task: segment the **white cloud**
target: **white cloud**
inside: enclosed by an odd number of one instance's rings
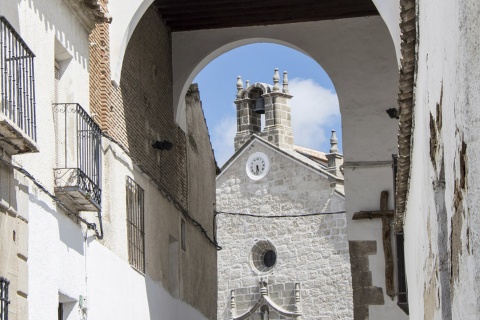
[[[333,129],[332,122],[334,121],[338,123],[340,118],[339,106],[337,94],[323,87],[311,79],[295,78],[289,81],[289,86],[290,92],[293,96],[291,103],[291,109],[292,125],[294,133],[295,144],[323,151],[329,151],[320,149],[322,145],[329,141],[330,135],[330,130]]]
[[[216,160],[219,167],[223,166],[224,163],[233,155],[234,151],[234,138],[236,134],[236,130],[237,126],[236,121],[236,117],[232,116],[222,118],[218,123],[216,123],[212,131],[212,143],[214,150]]]

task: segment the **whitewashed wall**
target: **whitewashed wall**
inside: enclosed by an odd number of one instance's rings
[[[478,135],[480,114],[479,110],[480,94],[478,90],[480,76],[480,28],[478,21],[480,6],[476,0],[456,1],[443,1],[421,0],[417,2],[418,18],[418,68],[416,80],[413,147],[410,184],[405,221],[405,240],[410,313],[412,319],[480,319],[480,309],[479,305],[480,289],[478,244],[480,239],[478,231],[479,219],[479,142]],[[433,153],[429,148],[436,143]]]
[[[105,138],[103,142],[104,169],[103,202],[105,237],[102,242],[95,240],[92,231],[86,231],[84,226],[74,222],[56,207],[51,199],[18,173],[21,192],[17,193],[18,201],[25,200],[24,190],[29,191],[28,204],[19,203],[18,209],[28,222],[28,285],[22,285],[22,290],[28,291],[28,319],[56,319],[58,314],[58,303],[63,301],[65,317],[69,319],[206,319],[203,314],[178,298],[173,298],[166,288],[168,282],[160,267],[151,277],[143,275],[129,266],[128,259],[125,206],[125,176],[130,176],[146,190],[146,215],[154,217],[155,210],[170,210],[176,214],[171,216],[174,221],[180,223],[180,213],[165,199],[161,196],[157,188],[116,145],[109,144]],[[0,2],[0,14],[5,16],[35,54],[35,82],[36,88],[37,126],[39,153],[14,156],[14,162],[26,170],[52,194],[54,194],[55,138],[52,103],[54,98],[54,61],[60,59],[62,77],[59,86],[59,102],[69,102],[80,103],[85,110],[89,112],[89,78],[88,69],[89,49],[88,32],[62,0],[13,0]],[[166,256],[155,256],[156,244],[152,243],[145,249],[155,263],[168,264]],[[100,226],[95,213],[81,213],[89,220]],[[153,224],[147,225],[148,232],[166,237],[168,245],[168,233],[148,229]],[[170,232],[179,239],[179,228]],[[85,304],[80,308],[80,296],[86,298]]]

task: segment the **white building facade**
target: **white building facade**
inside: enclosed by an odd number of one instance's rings
[[[89,38],[94,28],[107,27],[111,20],[104,3],[95,1],[45,0],[0,2],[1,103],[0,210],[0,319],[214,319],[208,310],[215,309],[216,252],[211,223],[213,216],[215,164],[200,103],[198,89],[193,88],[188,97],[188,132],[195,135],[195,139],[181,145],[188,133],[180,131],[180,141],[152,127],[147,138],[127,132],[131,144],[143,144],[150,156],[141,159],[135,155],[130,146],[107,134],[99,113],[90,106],[97,102],[90,82],[99,62],[92,57],[92,49],[108,50],[108,42],[94,42]],[[189,181],[182,189],[183,194],[202,188],[207,194],[196,197],[194,192],[182,202],[163,179],[144,166],[147,161],[154,161],[167,171],[170,165],[159,162],[179,150],[190,155],[178,175]],[[202,298],[192,298],[192,287],[202,285],[208,294]],[[187,166],[204,167],[201,177]],[[164,113],[169,110],[152,100],[153,105]],[[188,262],[197,260],[196,253],[202,254],[204,262]],[[146,87],[144,95],[149,98],[153,91]],[[108,106],[124,107],[121,101]],[[205,228],[205,237],[197,226]],[[205,276],[198,276],[193,269]]]

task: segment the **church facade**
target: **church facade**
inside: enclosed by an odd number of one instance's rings
[[[342,174],[340,168],[343,157],[337,152],[335,135],[331,140],[332,146],[329,155],[293,145],[293,133],[290,123],[290,98],[286,73],[280,90],[278,70],[274,72],[274,86],[261,83],[253,84],[244,89],[240,77],[237,83],[237,134],[235,138],[236,152],[224,166],[217,178],[217,240],[222,249],[218,254],[218,319],[353,319],[353,308]],[[261,131],[261,112],[265,114],[265,128]]]

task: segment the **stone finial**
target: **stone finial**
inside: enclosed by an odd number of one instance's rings
[[[294,316],[296,320],[301,320],[302,310],[301,311],[301,306],[300,285],[299,283],[295,283],[294,296],[295,299]]]
[[[283,74],[283,86],[282,91],[287,94],[289,94],[288,81],[287,71],[284,71]]]
[[[250,81],[248,80],[246,80],[246,87],[247,89],[250,85]]]
[[[278,68],[275,68],[273,79],[274,84],[273,88],[273,92],[278,92],[280,90],[279,85],[279,79],[280,79],[279,75]]]
[[[239,77],[238,75],[236,84],[237,88],[237,93],[236,97],[239,98],[241,98],[241,93],[243,89],[243,82],[240,75]]]
[[[230,305],[230,320],[233,320],[236,316],[236,309],[235,294],[235,290],[231,290]]]
[[[267,284],[262,278],[260,281],[260,292],[262,296],[264,296],[268,295]]]
[[[332,134],[330,140],[331,147],[330,149],[330,153],[338,153],[338,148],[337,143],[338,145],[338,140],[336,135],[336,131],[335,130],[331,130]]]

